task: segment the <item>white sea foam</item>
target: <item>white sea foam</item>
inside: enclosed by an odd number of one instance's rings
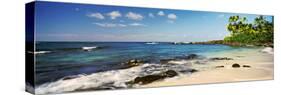
[[[267,47],[263,49],[262,48],[261,52],[270,54],[274,54],[274,49],[270,47]]]
[[[41,85],[36,88],[36,94],[37,94],[60,93],[80,90],[91,89],[99,89],[105,88],[109,89],[122,88],[126,88],[129,86],[125,83],[131,81],[137,77],[160,73],[166,70],[174,70],[178,72],[189,70],[188,66],[182,65],[176,65],[172,64],[167,65],[155,64],[142,64],[144,65],[134,67],[127,69],[115,70],[90,74],[91,75],[79,75],[76,77],[69,79],[61,79],[57,81]],[[133,87],[137,86],[138,85],[133,85]]]
[[[168,63],[175,64],[185,64],[189,62],[190,61],[184,60],[171,60],[173,61],[169,61]]]
[[[50,53],[52,51],[38,51],[34,52],[34,54],[41,54]]]
[[[97,46],[93,46],[91,47],[82,47],[83,50],[87,51],[91,51],[93,49],[99,48]]]
[[[145,44],[151,44],[151,45],[155,44],[159,44],[155,42],[149,42]]]
[[[44,84],[35,89],[37,94],[56,93],[66,92],[73,91],[81,89],[85,89],[96,88],[100,87],[106,84],[110,84],[115,87],[122,87],[126,88],[126,86],[125,82],[128,81],[132,80],[133,78],[137,77],[138,73],[142,72],[141,71],[141,67],[133,67],[133,68],[121,70],[117,70],[104,72],[96,73],[90,75],[86,75],[86,76],[81,75],[76,78],[67,80],[64,80],[62,79],[55,82]]]

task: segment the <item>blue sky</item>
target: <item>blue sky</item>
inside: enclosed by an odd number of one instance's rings
[[[250,23],[257,15],[246,14],[224,13],[183,10],[158,9],[152,8],[141,8],[129,7],[111,6],[97,5],[79,4],[63,3],[41,2],[36,2],[36,15],[35,19],[36,23],[36,37],[37,41],[103,41],[136,42],[134,41],[143,42],[159,41],[162,42],[185,42],[198,41],[217,40],[222,39],[230,33],[226,29],[226,24],[227,26],[229,16],[238,15],[247,17]],[[272,16],[265,16],[271,21]]]

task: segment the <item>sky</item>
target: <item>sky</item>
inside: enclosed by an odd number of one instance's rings
[[[87,4],[62,3],[46,2],[37,2],[35,12],[35,22],[36,40],[39,41],[99,41],[103,42],[107,41],[112,42],[193,42],[213,40],[220,40],[229,34],[226,28],[229,16],[237,15],[247,17],[249,22],[253,21],[253,19],[259,15],[247,14],[227,13],[181,10],[162,9],[116,6],[95,5]],[[265,16],[269,21],[273,18],[270,16]]]

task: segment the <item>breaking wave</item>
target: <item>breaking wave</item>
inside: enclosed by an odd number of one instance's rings
[[[149,75],[158,74],[164,71],[171,70],[173,70],[180,74],[179,75],[179,76],[184,75],[188,75],[190,74],[192,69],[187,66],[189,64],[144,64],[142,65],[126,69],[113,70],[85,75],[82,74],[74,76],[70,76],[66,77],[54,82],[43,84],[37,87],[36,89],[36,93],[39,94],[57,93],[68,92],[76,91],[93,90],[113,89],[135,87],[139,85],[137,84],[131,85],[125,84],[128,82],[133,80],[137,77],[141,77]]]

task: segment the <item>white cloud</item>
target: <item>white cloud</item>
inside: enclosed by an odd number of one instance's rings
[[[109,23],[92,23],[94,24],[101,27],[111,28],[116,27],[127,27],[127,25],[123,24]]]
[[[178,17],[174,14],[168,14],[168,16],[167,17],[172,20],[178,19],[176,18]]]
[[[123,24],[118,24],[118,26],[123,27],[127,27],[127,25]]]
[[[152,18],[154,18],[155,17],[153,13],[149,13],[148,16]]]
[[[159,11],[158,14],[160,16],[164,16],[166,14],[162,11]]]
[[[138,23],[132,23],[128,25],[132,26],[146,26],[144,24]]]
[[[146,25],[139,23],[132,23],[128,24],[116,23],[92,23],[100,27],[110,28],[121,27],[129,27],[129,26],[133,27],[142,26],[146,26]]]
[[[105,19],[105,17],[100,13],[91,13],[86,16],[91,17],[98,19]]]
[[[142,20],[144,17],[140,14],[132,12],[128,12],[126,15],[126,16],[128,19],[137,20]]]
[[[108,15],[111,19],[115,19],[122,16],[122,14],[118,11],[113,11],[109,13],[107,13],[107,17]]]

